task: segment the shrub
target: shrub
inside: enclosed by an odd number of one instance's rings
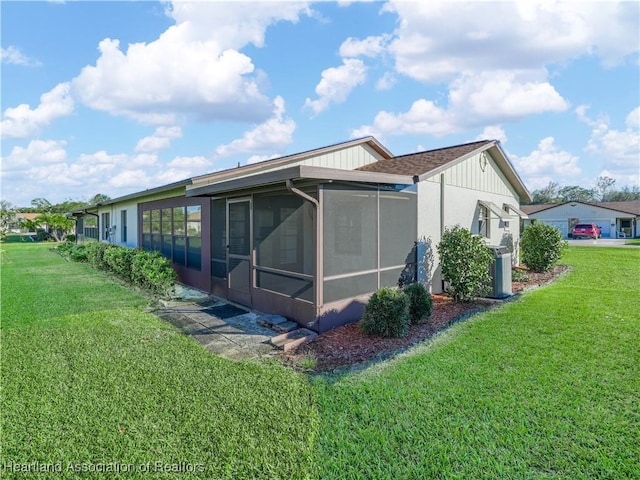
[[[36,232],[36,241],[38,242],[47,241],[51,239],[51,235],[47,232],[41,229]]]
[[[447,293],[453,297],[455,301],[469,301],[476,297],[485,295],[491,291],[490,282],[489,267],[494,260],[493,255],[481,237],[472,235],[470,231],[460,226],[445,229],[441,242],[436,246],[440,257],[441,270],[443,279],[449,283]]]
[[[140,249],[136,249],[132,258],[131,269],[131,280],[141,287],[163,296],[169,296],[174,286],[177,275],[170,262],[167,258],[163,257],[159,252],[150,252]]]
[[[112,272],[124,280],[130,282],[132,279],[132,267],[133,257],[137,254],[136,250],[129,248],[117,246],[112,246],[104,251],[104,262],[108,270]]]
[[[530,279],[529,275],[524,271],[520,269],[516,268],[517,269],[512,269],[512,281],[515,282],[528,282]]]
[[[408,285],[403,288],[403,291],[409,299],[410,322],[413,324],[419,323],[425,316],[428,317],[431,315],[433,307],[433,301],[431,296],[423,285],[419,283],[414,283]]]
[[[365,333],[378,335],[386,337],[398,337],[406,335],[409,329],[410,322],[409,313],[409,299],[401,290],[385,287],[374,293],[367,304],[364,313],[360,326]]]
[[[112,246],[109,244],[102,242],[97,241],[95,242],[89,242],[85,244],[86,246],[87,259],[90,264],[96,268],[103,270],[107,270],[108,268],[105,263],[104,258],[104,254],[106,250]]]
[[[563,240],[561,232],[557,229],[549,225],[538,222],[530,225],[525,228],[521,238],[521,261],[531,270],[537,272],[542,272],[550,270],[557,262],[561,257],[567,243]]]

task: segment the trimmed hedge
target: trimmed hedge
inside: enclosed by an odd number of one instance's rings
[[[89,242],[77,245],[70,242],[65,242],[56,247],[59,253],[70,260],[83,262],[87,262],[95,268],[112,273],[126,282],[137,286],[158,295],[166,297],[170,296],[173,290],[177,276],[169,260],[157,252],[150,252],[140,249],[134,249],[101,242]]]
[[[410,303],[406,294],[400,290],[393,288],[385,287],[374,293],[367,304],[360,325],[361,330],[368,334],[373,334],[385,337],[400,337],[407,334],[410,326]]]

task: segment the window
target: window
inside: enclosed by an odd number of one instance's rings
[[[504,206],[503,204],[503,209],[506,214],[505,216],[509,215],[510,210],[509,206],[505,204]],[[509,227],[509,222],[508,220],[504,220],[503,223],[504,227],[507,228]]]
[[[122,244],[127,242],[127,211],[122,209],[121,214],[121,240]]]
[[[199,270],[201,269],[201,206],[189,206],[187,207],[179,207],[143,210],[142,215],[142,248],[149,250],[159,250],[163,256],[171,259],[173,263]]]
[[[110,239],[111,228],[110,223],[110,213],[102,213],[101,217],[102,221],[102,240],[109,241]]]
[[[490,229],[489,225],[490,219],[490,214],[488,208],[483,205],[479,205],[478,226],[478,234],[486,238],[490,238]]]

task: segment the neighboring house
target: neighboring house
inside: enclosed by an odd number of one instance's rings
[[[14,218],[15,223],[13,229],[19,233],[36,233],[34,232],[30,232],[25,228],[21,226],[23,221],[28,220],[34,220],[41,214],[39,213],[16,212]],[[47,225],[42,223],[41,228],[46,229]]]
[[[81,218],[92,214],[98,221],[102,241],[160,251],[171,259],[182,282],[261,311],[280,314],[319,332],[359,319],[369,295],[381,287],[419,280],[436,292],[443,291],[436,248],[445,227],[459,224],[486,238],[488,245],[505,245],[518,250],[520,219],[526,217],[519,207],[521,201],[530,201],[530,195],[497,141],[483,141],[396,157],[371,136],[310,151],[193,178],[162,187],[111,200],[75,214]]]
[[[538,221],[558,228],[565,238],[569,238],[573,228],[577,223],[593,223],[600,226],[603,238],[621,238],[640,237],[640,201],[612,202],[601,202],[589,203],[576,201],[556,204],[536,205],[525,205],[520,208],[531,217],[525,221],[525,226],[533,221]]]

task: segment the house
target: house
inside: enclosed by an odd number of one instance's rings
[[[522,206],[522,210],[528,214],[529,219],[525,220],[525,225],[534,221],[538,221],[558,228],[565,238],[569,238],[574,226],[578,223],[594,223],[600,227],[603,238],[621,238],[640,237],[640,201],[610,202],[598,202],[592,203],[575,201],[556,204],[534,205],[528,205]]]
[[[529,193],[497,141],[483,141],[395,157],[372,136],[279,158],[200,176],[105,202],[75,214],[80,218],[92,216],[98,220],[100,240],[158,251],[170,258],[182,282],[261,311],[283,315],[319,332],[359,319],[369,295],[379,288],[418,280],[430,286],[433,292],[443,291],[436,248],[445,227],[460,224],[486,239],[487,243],[518,249],[520,220],[526,216],[520,209],[520,201],[531,201]]]

